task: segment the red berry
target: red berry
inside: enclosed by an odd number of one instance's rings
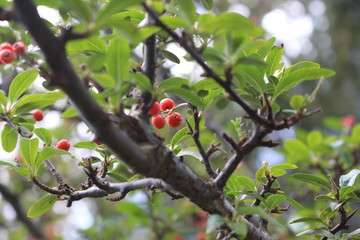
[[[159,115],[155,115],[152,119],[152,123],[155,128],[160,129],[164,128],[166,124],[166,121],[163,116]]]
[[[1,44],[0,45],[0,50],[8,49],[9,50],[13,52],[14,50],[13,46],[9,43],[5,42]]]
[[[6,49],[4,49],[0,51],[0,57],[1,61],[5,63],[9,63],[13,61],[14,57],[14,52],[10,51],[12,50]]]
[[[182,115],[180,113],[174,112],[175,113],[171,113],[168,117],[167,120],[168,124],[172,127],[177,127],[181,124],[182,120]]]
[[[61,140],[56,144],[56,148],[58,149],[62,149],[66,151],[68,151],[70,147],[70,142],[69,144],[68,140],[63,139]]]
[[[26,48],[25,44],[21,41],[17,41],[19,42],[14,43],[12,46],[14,50],[14,52],[18,55],[20,55],[24,53],[26,49]]]
[[[206,236],[207,235],[203,232],[198,232],[196,235],[197,240],[205,240]]]
[[[185,239],[179,236],[177,236],[172,239],[174,240],[183,240]]]
[[[158,114],[160,110],[160,105],[157,101],[155,102],[154,103],[151,108],[148,112],[150,114],[154,116]]]
[[[351,127],[355,125],[356,121],[355,117],[352,115],[347,115],[349,116],[345,116],[340,119],[340,121],[342,125],[342,126],[347,127]]]
[[[166,98],[160,101],[160,109],[163,111],[167,111],[173,109],[175,107],[175,103],[172,99],[168,98]]]
[[[33,119],[35,119],[36,121],[40,121],[42,120],[44,116],[42,111],[40,110],[36,110],[32,113]]]

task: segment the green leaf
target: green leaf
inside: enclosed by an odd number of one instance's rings
[[[73,145],[74,147],[78,148],[82,148],[92,150],[96,149],[98,146],[97,144],[91,141],[82,141],[84,142],[79,142]]]
[[[188,86],[189,84],[189,80],[183,78],[175,77],[173,78],[169,78],[161,82],[158,86],[160,88],[164,89],[165,91],[169,88],[177,87],[180,86],[184,85]]]
[[[273,76],[276,71],[280,69],[278,67],[281,60],[284,52],[284,48],[275,46],[273,46],[267,56],[266,61],[267,66],[266,71],[266,76]]]
[[[276,87],[274,92],[272,101],[273,101],[281,94],[285,91],[286,91],[296,86],[297,83],[308,80],[312,80],[319,79],[323,77],[328,77],[332,76],[336,73],[335,72],[331,70],[318,68],[310,67],[312,68],[303,68],[299,69],[287,74],[284,74],[284,76],[281,80]]]
[[[247,83],[255,89],[257,93],[257,95],[261,94],[265,89],[266,87],[264,79],[264,72],[259,70],[260,69],[255,66],[239,65],[233,69],[233,73],[237,75],[238,77]]]
[[[177,0],[177,2],[179,5],[179,16],[186,20],[189,23],[193,25],[196,19],[196,8],[193,0]]]
[[[118,182],[127,182],[127,179],[124,177],[116,173],[110,172],[106,174],[108,175],[106,176],[109,176]]]
[[[7,103],[7,99],[3,91],[1,89],[0,92],[0,104],[3,105],[4,109],[6,107]]]
[[[134,5],[136,5],[142,2],[142,0],[120,0],[122,1],[116,0],[110,0],[101,8],[97,15],[97,18],[96,23],[100,26],[106,23],[107,21],[111,21],[111,17],[113,14],[118,13],[125,9]]]
[[[237,176],[236,179],[236,181],[240,183],[245,188],[252,191],[256,191],[256,187],[254,181],[248,177],[244,176]]]
[[[34,163],[35,163],[38,151],[39,141],[37,138],[32,139],[28,139],[24,138],[20,140],[20,149],[25,161],[27,162],[29,166],[34,167]]]
[[[145,13],[136,11],[125,11],[115,14],[111,17],[113,21],[123,20],[126,19],[131,19],[129,20],[135,24],[139,24],[142,20],[143,21],[145,17]]]
[[[236,180],[236,177],[233,173],[228,180],[226,184],[227,189],[234,192],[240,192],[242,188],[241,185],[241,183]]]
[[[34,132],[46,145],[50,145],[51,143],[52,135],[51,137],[51,132],[48,130],[44,128],[38,128],[34,130]]]
[[[296,95],[292,96],[292,97],[290,101],[290,105],[293,109],[298,110],[302,107],[304,107],[305,98],[301,95]]]
[[[275,165],[269,168],[269,171],[272,172],[272,171],[280,169],[284,170],[293,169],[297,169],[298,167],[294,164],[284,163],[286,164],[281,164]]]
[[[300,203],[293,199],[287,196],[286,195],[286,199],[291,205],[299,210],[303,210],[304,208]]]
[[[183,19],[182,18],[170,15],[163,15],[159,17],[160,19],[167,27],[172,28],[188,28],[190,25]]]
[[[308,145],[311,149],[315,149],[318,146],[323,143],[323,136],[321,132],[319,131],[311,131],[307,136],[306,140]]]
[[[183,128],[176,132],[176,133],[173,137],[171,141],[171,149],[174,149],[175,146],[178,142],[187,137],[189,137],[189,134],[187,134],[189,131],[187,127],[185,127]]]
[[[289,224],[300,223],[307,222],[311,222],[320,223],[326,226],[327,226],[325,222],[320,218],[314,217],[303,217],[305,218],[300,218],[290,222]]]
[[[135,81],[136,79],[136,85],[141,91],[146,92],[151,92],[152,90],[152,85],[149,79],[146,75],[140,74],[131,74],[131,76]]]
[[[160,53],[164,55],[164,57],[173,62],[177,64],[181,63],[180,62],[180,60],[176,55],[169,51],[165,50],[161,50]]]
[[[233,31],[239,30],[238,34],[252,36],[261,36],[264,31],[255,24],[245,17],[239,14],[235,13],[222,13],[214,17],[207,17],[206,21],[202,21],[201,27],[201,31],[212,34],[217,30],[235,30]]]
[[[265,58],[268,54],[272,48],[276,40],[276,39],[277,38],[273,37],[269,39],[268,39],[264,45],[259,49],[258,53],[257,53],[260,58],[265,59]]]
[[[251,207],[241,206],[237,211],[237,215],[258,215],[258,216],[267,220],[273,221],[274,223],[274,219],[271,218],[262,208],[258,207]]]
[[[220,88],[220,85],[212,79],[211,78],[207,78],[202,80],[201,80],[195,83],[191,86],[192,89],[197,90],[212,90]]]
[[[194,93],[186,89],[179,87],[173,87],[166,89],[167,94],[168,93],[174,93],[181,97],[191,104],[198,107],[202,108],[203,107],[203,103],[201,99]]]
[[[348,195],[354,192],[357,189],[353,186],[343,186],[345,187],[341,187],[339,191],[341,199],[344,200],[345,200],[349,197]]]
[[[228,222],[227,224],[238,236],[236,237],[243,237],[247,236],[248,231],[246,223],[242,221],[238,222]],[[244,238],[239,238],[242,239]]]
[[[74,107],[71,106],[69,107],[61,114],[60,118],[65,119],[71,118],[75,117],[79,115],[77,111]]]
[[[14,102],[24,93],[37,77],[39,72],[36,69],[32,68],[22,72],[15,77],[10,85],[9,90],[9,98],[10,102]]]
[[[331,188],[330,183],[322,178],[313,175],[302,173],[296,173],[292,175],[292,177],[298,180],[312,184],[324,187],[330,190],[331,190]]]
[[[115,88],[116,83],[115,82],[115,81],[110,75],[106,74],[98,73],[93,76],[95,80],[98,84],[104,88],[111,89]]]
[[[328,240],[335,240],[335,238],[333,234],[328,231],[319,229],[314,229],[310,230],[307,230],[296,235],[297,237],[307,235],[314,235],[323,236],[328,238]]]
[[[346,238],[345,236],[344,240],[351,239],[351,237],[355,237],[356,235],[360,235],[360,228],[359,228],[355,230],[346,235]]]
[[[9,166],[7,167],[17,168],[21,166],[17,163],[12,161],[8,161],[4,160],[5,161],[0,161],[0,165]]]
[[[55,195],[45,195],[45,196],[41,198],[32,205],[29,210],[27,214],[27,217],[32,218],[36,218],[42,215],[51,209],[57,200],[59,200],[57,196]]]
[[[40,152],[37,157],[36,162],[36,168],[37,168],[46,160],[51,158],[55,156],[62,155],[69,155],[71,154],[67,151],[60,149],[53,148],[49,147],[44,147]]]
[[[353,186],[355,182],[357,177],[360,173],[360,170],[358,169],[352,169],[348,174],[344,175],[341,176],[339,180],[339,185],[340,187],[349,186]]]
[[[111,39],[107,50],[107,58],[105,64],[106,69],[108,74],[110,74],[113,78],[117,84],[117,87],[119,87],[121,82],[122,82],[126,79],[129,74],[130,68],[130,49],[129,44],[124,38],[119,37]]]
[[[266,200],[266,204],[270,210],[272,210],[276,207],[282,202],[287,200],[286,197],[286,196],[279,194],[272,194],[274,195],[270,195]]]
[[[203,159],[200,153],[197,151],[193,149],[181,149],[181,151],[175,155],[179,157],[182,156],[191,156],[201,161],[203,160]]]
[[[355,143],[359,143],[360,141],[360,124],[356,124],[353,128],[351,133],[350,140],[351,138],[351,142]]]
[[[220,215],[215,214],[210,216],[209,216],[207,220],[206,231],[207,235],[208,234],[214,231],[221,225],[225,223],[225,221],[224,217]]]
[[[210,10],[214,7],[214,3],[213,0],[200,0],[200,1],[202,5],[206,10]]]
[[[17,172],[17,173],[21,175],[26,177],[30,177],[31,173],[30,175],[30,171],[29,168],[25,167],[19,167],[17,168],[13,168],[11,169]]]
[[[5,152],[12,152],[15,148],[17,144],[18,134],[18,133],[7,124],[6,124],[2,132],[1,137],[2,146]]]
[[[15,103],[12,109],[13,113],[14,114],[19,115],[30,112],[31,111],[35,109],[39,109],[53,104],[64,96],[63,93],[59,92],[52,92],[50,93],[40,94],[24,95],[19,101]]]
[[[332,201],[336,200],[336,199],[327,195],[320,195],[315,197],[315,201]]]
[[[265,174],[265,173],[268,169],[268,164],[267,162],[262,164],[264,165],[257,171],[255,175],[256,179],[259,183],[266,184],[266,180],[264,180]]]
[[[287,153],[293,158],[295,162],[301,160],[309,160],[310,158],[310,150],[301,140],[297,139],[292,139],[294,140],[289,140],[284,143],[284,148]]]

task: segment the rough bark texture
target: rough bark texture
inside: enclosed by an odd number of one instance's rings
[[[212,182],[205,182],[192,173],[164,144],[161,139],[154,135],[146,122],[140,119],[133,119],[121,118],[126,127],[128,121],[134,121],[134,126],[138,126],[137,130],[120,127],[112,121],[91,96],[83,83],[76,74],[66,57],[64,43],[52,33],[38,15],[36,8],[33,2],[28,0],[14,0],[15,12],[17,17],[26,27],[41,49],[51,70],[52,80],[50,84],[61,88],[69,97],[72,103],[80,113],[82,118],[91,128],[99,139],[104,143],[118,156],[128,165],[137,172],[147,177],[157,178],[161,179],[175,190],[192,201],[204,210],[212,214],[219,214],[226,217],[231,217],[233,213],[233,208],[224,198],[224,196],[217,186]],[[246,221],[249,229],[249,234],[248,239],[271,239],[266,233],[262,232],[250,223]],[[145,137],[141,143],[138,143],[135,138],[129,136],[132,131],[137,131]]]

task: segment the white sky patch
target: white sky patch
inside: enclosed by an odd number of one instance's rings
[[[51,8],[44,6],[38,6],[37,9],[39,14],[41,18],[45,19],[50,22],[54,25],[58,24],[61,19],[61,17],[57,10],[55,10]]]
[[[249,17],[250,15],[250,9],[246,6],[242,4],[234,4],[227,10],[230,12],[234,12],[242,15],[246,17]]]

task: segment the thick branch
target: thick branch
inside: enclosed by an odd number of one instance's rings
[[[50,31],[40,18],[32,1],[24,0],[14,0],[15,7],[17,15],[21,20],[44,54],[49,66],[52,71],[52,84],[61,88],[69,97],[74,105],[80,113],[83,120],[88,124],[100,141],[107,145],[112,152],[120,157],[123,161],[137,172],[145,176],[159,178],[168,184],[176,191],[188,198],[200,207],[211,214],[219,214],[223,216],[231,218],[234,211],[232,207],[224,198],[222,192],[217,189],[212,183],[207,183],[200,179],[181,163],[165,145],[157,137],[148,138],[149,142],[142,143],[138,145],[124,130],[118,128],[90,95],[85,87],[78,77],[67,59],[64,48],[61,41]],[[250,236],[254,239],[271,239],[267,234],[259,231],[251,224],[247,222]],[[90,193],[85,190],[77,195],[78,199]],[[139,126],[146,127],[143,122],[139,119]],[[103,190],[96,190],[101,193]]]

